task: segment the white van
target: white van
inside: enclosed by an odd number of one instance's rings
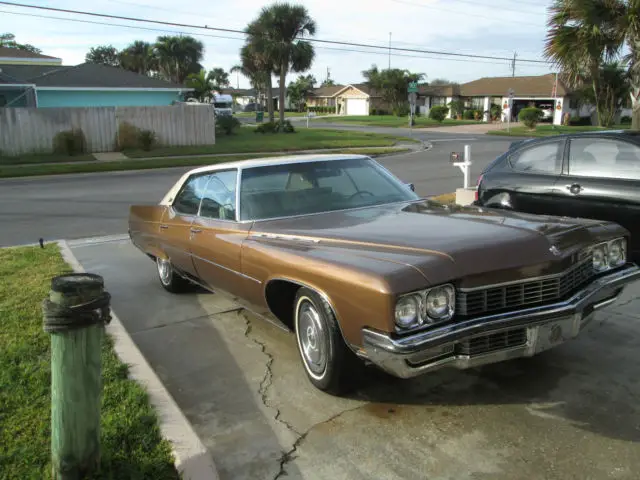
[[[233,99],[231,95],[227,94],[214,94],[213,99],[213,103],[216,116],[233,115]]]

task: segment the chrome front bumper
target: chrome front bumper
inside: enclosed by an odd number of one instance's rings
[[[559,345],[577,336],[593,319],[596,311],[613,303],[617,300],[626,285],[640,279],[640,267],[633,264],[598,278],[567,300],[548,305],[471,319],[393,339],[389,334],[367,328],[363,328],[363,348],[359,353],[380,368],[397,377],[408,378],[446,367],[462,369],[479,366],[515,358],[531,356]]]

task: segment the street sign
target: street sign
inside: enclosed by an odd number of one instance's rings
[[[409,93],[413,93],[418,91],[418,87],[417,82],[410,82],[408,86],[408,91]]]

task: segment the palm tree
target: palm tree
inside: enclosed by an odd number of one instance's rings
[[[175,83],[182,84],[190,73],[198,73],[202,68],[199,62],[203,59],[204,46],[202,42],[190,36],[178,35],[180,36],[159,36],[154,47],[155,52],[158,59],[159,69],[163,76]]]
[[[616,0],[615,4],[613,8],[617,17],[617,24],[614,29],[618,34],[618,40],[621,45],[626,42],[630,52],[624,59],[629,68],[628,75],[631,88],[629,92],[632,104],[632,130],[640,130],[640,0]]]
[[[258,50],[266,54],[280,78],[279,99],[279,115],[281,124],[284,123],[286,83],[286,76],[289,71],[296,72],[304,72],[310,68],[315,55],[314,49],[310,42],[302,39],[305,35],[314,35],[316,30],[316,23],[309,15],[306,7],[284,3],[277,3],[271,6],[262,8],[259,18],[249,25],[247,32]]]
[[[233,68],[232,72],[238,71],[250,79],[253,86],[256,90],[266,90],[268,116],[270,123],[274,121],[273,97],[272,92],[272,79],[273,65],[269,59],[268,53],[259,49],[261,47],[252,42],[250,36],[247,41],[240,50],[241,65]]]
[[[562,70],[564,79],[572,88],[579,88],[586,81],[590,82],[599,120],[605,116],[604,107],[601,101],[601,71],[602,65],[614,60],[620,49],[620,33],[616,30],[619,23],[619,13],[616,8],[612,8],[612,4],[618,2],[622,4],[621,0],[582,0],[555,0],[551,6],[544,55]]]
[[[209,71],[207,78],[211,83],[214,89],[219,90],[230,85],[229,79],[229,75],[223,68],[217,67]]]
[[[148,75],[157,68],[157,63],[154,54],[153,46],[147,42],[137,40],[120,52],[120,59],[122,67],[128,70],[141,74]]]
[[[203,101],[206,97],[210,96],[211,91],[215,87],[204,69],[203,69],[198,73],[193,73],[188,75],[185,82],[187,87],[194,89],[194,95],[199,101]]]

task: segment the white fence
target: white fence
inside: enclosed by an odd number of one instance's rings
[[[58,133],[76,128],[81,129],[85,135],[88,153],[116,151],[120,123],[127,122],[138,128],[152,130],[156,135],[159,144],[167,146],[208,145],[215,143],[215,122],[213,106],[174,105],[174,106],[142,107],[99,107],[77,108],[0,108],[0,153],[4,155],[17,155],[33,153],[49,153],[53,151],[53,140]]]

